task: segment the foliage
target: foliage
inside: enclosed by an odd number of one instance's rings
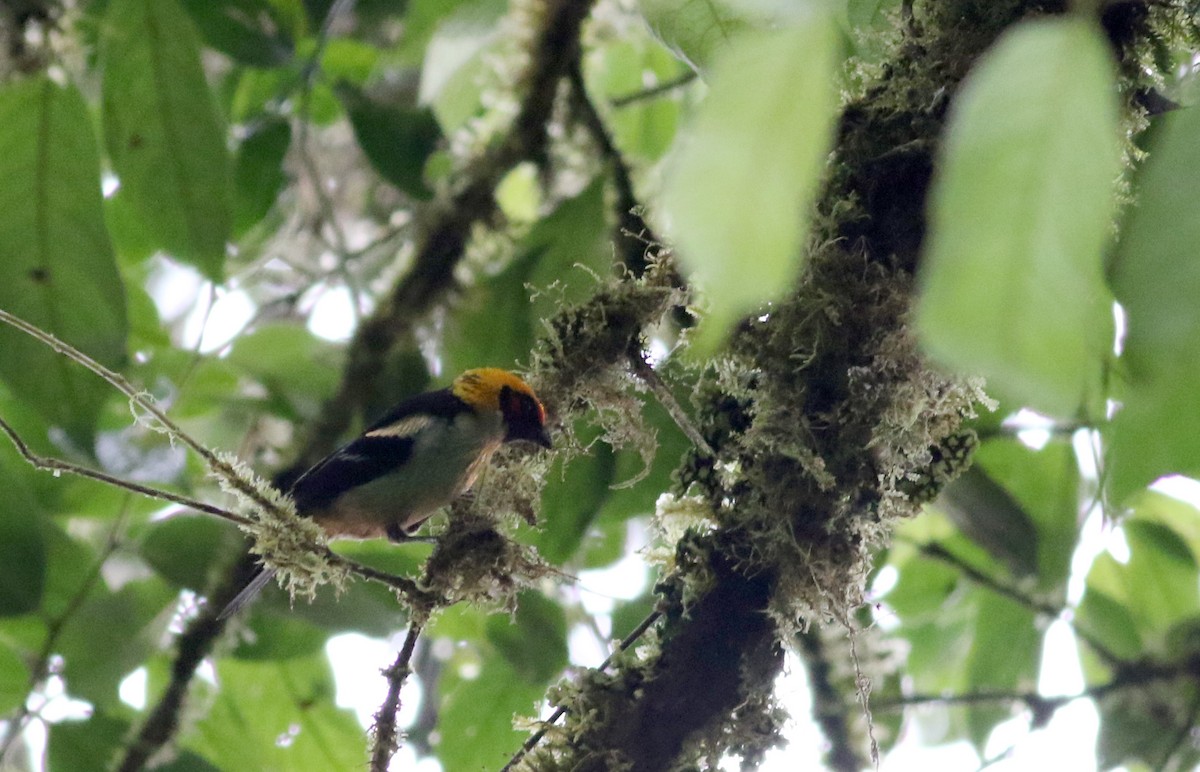
[[[985,760],[1014,715],[1032,732],[1077,699],[1098,709],[1097,764],[1184,768],[1200,763],[1200,516],[1184,475],[1200,476],[1198,271],[1200,158],[1189,76],[1200,24],[1193,3],[834,0],[789,3],[527,0],[29,0],[0,10],[0,418],[10,443],[0,455],[0,765],[7,769],[256,769],[385,769],[395,752],[436,758],[447,771],[502,767],[530,736],[521,769],[714,769],[730,755],[753,767],[781,743],[786,708],[771,692],[787,655],[807,676],[829,767],[859,769],[915,727],[929,744],[966,739]],[[556,449],[503,451],[472,492],[425,528],[436,544],[324,543],[249,468],[285,485],[397,400],[482,364],[524,370],[549,409]],[[328,641],[349,632],[396,642],[396,663],[361,688],[386,693],[369,732],[338,702]],[[1076,695],[1048,694],[1038,686],[1050,623],[1071,626],[1086,680]],[[216,617],[253,566],[247,547],[284,570],[299,599],[274,589],[233,621]],[[617,598],[590,571],[617,567],[634,576]],[[616,652],[601,669],[579,642]]]

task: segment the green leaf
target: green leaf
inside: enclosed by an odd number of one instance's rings
[[[242,544],[240,533],[234,526],[210,516],[182,514],[151,523],[139,546],[139,554],[158,574],[171,583],[204,594],[226,571],[229,563]]]
[[[731,2],[708,0],[640,0],[639,7],[651,31],[674,55],[697,71],[704,69],[721,50],[730,45],[732,40],[749,26],[743,15],[745,7],[740,8]]]
[[[1033,556],[1038,588],[1059,598],[1064,591],[1079,533],[1078,499],[1081,482],[1072,444],[1065,440],[1053,440],[1040,450],[1032,450],[1015,439],[993,439],[983,444],[975,455],[975,462],[1010,494],[1030,521],[1027,525],[1005,522],[1005,527],[1011,527],[1013,533],[997,538],[1006,542],[1010,551],[1021,554],[1021,565],[1028,566],[1028,558]],[[1034,529],[1032,535],[1026,529],[1029,525]],[[1030,540],[1027,545],[1019,544],[1024,540]],[[1001,556],[989,549],[996,558]]]
[[[1129,560],[1122,564],[1105,552],[1094,561],[1087,578],[1087,589],[1083,605],[1090,614],[1081,617],[1081,624],[1113,639],[1114,644],[1128,651],[1132,648],[1132,635],[1119,636],[1113,630],[1125,615],[1132,622],[1131,629],[1144,642],[1141,652],[1163,650],[1168,633],[1174,625],[1200,613],[1200,571],[1194,554],[1184,539],[1166,525],[1135,515],[1121,524],[1129,549]],[[1090,599],[1092,592],[1102,597]]]
[[[1036,623],[1036,616],[1033,610],[1010,599],[991,592],[978,592],[976,613],[966,665],[964,693],[1029,691],[1036,685],[1041,647],[1041,633]],[[1012,713],[1009,707],[979,706],[968,710],[967,722],[970,738],[981,753],[994,726]]]
[[[945,488],[937,504],[966,536],[1006,565],[1010,573],[1019,576],[1033,575],[1037,572],[1038,535],[1032,519],[1013,496],[978,465],[974,465]]]
[[[45,77],[14,82],[0,90],[0,180],[4,181],[0,191],[0,307],[70,343],[109,367],[119,368],[124,360],[128,329],[123,288],[104,223],[100,191],[99,160],[86,106],[77,89],[60,87]],[[0,374],[14,394],[87,446],[99,407],[113,391],[94,375],[10,326],[0,324]]]
[[[1111,302],[1102,277],[1102,254],[1111,230],[1114,207],[1113,186],[1120,169],[1120,136],[1110,55],[1100,30],[1081,19],[1058,19],[1024,23],[1005,34],[972,71],[953,104],[940,165],[931,194],[930,233],[923,268],[918,323],[928,348],[939,359],[957,369],[986,375],[989,385],[1027,405],[1053,415],[1073,416],[1097,387],[1101,366],[1111,349]]]
[[[577,440],[591,450],[571,459],[569,464],[557,458],[547,476],[547,483],[542,495],[542,510],[551,514],[544,527],[537,535],[535,544],[540,554],[553,563],[562,564],[576,552],[608,496],[614,480],[615,458],[610,447],[598,439],[600,430],[579,426]]]
[[[48,744],[49,762],[48,769],[55,770],[86,769],[95,767],[98,759],[114,759],[118,751],[123,748],[130,731],[130,721],[104,712],[97,712],[85,720],[62,721],[51,724]]]
[[[364,735],[352,712],[334,707],[335,687],[329,666],[323,654],[274,662],[259,662],[224,659],[216,665],[220,688],[206,715],[196,724],[194,736],[183,744],[202,754],[219,769],[287,770],[297,772],[362,769],[366,766]]]
[[[500,653],[517,674],[530,684],[544,685],[563,670],[568,663],[566,618],[562,606],[534,591],[525,591],[519,597],[517,610],[514,618],[497,613],[488,618],[486,626],[487,639]]]
[[[1115,499],[1120,500],[1168,472],[1200,474],[1200,414],[1194,408],[1194,397],[1200,385],[1200,310],[1195,301],[1200,289],[1200,267],[1195,259],[1195,246],[1200,240],[1200,151],[1195,138],[1200,135],[1200,117],[1194,109],[1183,109],[1163,117],[1147,162],[1138,179],[1138,205],[1129,208],[1111,273],[1113,288],[1127,315],[1128,328],[1122,359],[1129,371],[1123,407],[1114,420],[1110,434],[1109,482]]]
[[[595,273],[606,272],[612,260],[605,221],[603,180],[596,180],[578,195],[561,203],[552,213],[539,221],[521,242],[519,253],[501,272],[480,282],[469,294],[453,319],[448,320],[443,358],[447,372],[456,372],[484,365],[514,367],[527,360],[533,343],[537,320],[548,318],[565,304],[580,301],[589,296],[596,287]],[[531,291],[538,291],[537,296],[530,300]]]
[[[324,401],[336,390],[342,358],[338,347],[315,336],[305,328],[296,324],[276,323],[261,326],[252,332],[238,337],[228,357],[229,362],[262,384],[274,395],[286,402],[296,416],[315,417]],[[299,362],[307,363],[307,367],[296,367]]]
[[[1124,764],[1129,768],[1139,769],[1138,761],[1148,769],[1195,769],[1200,759],[1200,752],[1193,743],[1179,740],[1188,737],[1195,727],[1195,707],[1200,701],[1200,691],[1192,679],[1181,678],[1149,686],[1111,690],[1097,701],[1101,718],[1100,732],[1097,741],[1097,763],[1099,769],[1110,769]]]
[[[106,146],[120,181],[118,196],[128,197],[130,206],[163,249],[196,266],[207,277],[218,282],[222,276],[226,243],[232,227],[230,166],[225,143],[225,133],[200,63],[198,34],[177,0],[112,0],[105,18],[101,52],[104,65],[102,96]]]
[[[280,119],[270,119],[261,123],[239,145],[234,164],[234,234],[240,235],[257,223],[272,209],[287,180],[283,167],[284,158],[291,143],[291,130],[288,121]]]
[[[1130,560],[1126,565],[1127,599],[1141,630],[1152,631],[1164,637],[1173,624],[1200,611],[1200,574],[1195,556],[1182,538],[1166,525],[1136,518],[1127,519],[1122,525],[1130,550]]]
[[[356,88],[344,83],[336,91],[348,114],[358,142],[374,169],[387,180],[416,199],[429,199],[433,194],[426,185],[423,175],[425,164],[441,138],[441,130],[431,110],[384,104],[372,100]]]
[[[1135,660],[1142,652],[1143,641],[1133,616],[1125,605],[1089,583],[1082,599],[1074,613],[1075,624],[1117,656]],[[1087,645],[1081,641],[1080,646],[1086,649]]]
[[[80,599],[80,595],[91,597],[103,592],[103,582],[99,577],[98,558],[89,546],[69,536],[54,522],[43,521],[48,562],[42,606],[42,613],[51,619],[63,616]]]
[[[364,85],[378,66],[380,58],[380,50],[365,42],[343,38],[334,38],[327,42],[322,52],[321,65],[322,72],[333,81],[346,81],[358,87]]]
[[[588,55],[590,67],[586,71],[589,89],[605,101],[637,93],[646,88],[647,76],[653,76],[658,85],[672,81],[686,72],[671,55],[661,47],[640,36],[630,41],[614,42]],[[614,143],[624,155],[654,162],[664,155],[676,134],[681,112],[680,90],[664,93],[655,99],[647,99],[613,108],[604,118],[612,134]]]
[[[835,114],[839,43],[834,27],[826,17],[814,14],[788,27],[771,33],[749,34],[730,45],[714,63],[709,94],[677,141],[678,149],[664,182],[662,204],[682,261],[704,293],[710,310],[697,340],[700,350],[711,350],[740,316],[785,292],[799,275],[808,227],[808,214],[830,147]]]
[[[438,758],[444,772],[477,772],[481,769],[499,769],[525,739],[525,734],[511,728],[514,715],[533,716],[545,686],[527,683],[503,658],[495,657],[486,661],[477,677],[469,680],[452,671],[445,674],[440,683],[443,698],[439,714],[439,733],[443,739],[438,749]]]
[[[275,12],[274,5],[268,0],[181,0],[183,6],[191,16],[207,44],[244,64],[256,67],[268,67],[280,65],[288,61],[293,55],[293,45]]]
[[[48,558],[43,519],[45,512],[28,480],[30,469],[24,462],[7,458],[0,458],[0,472],[4,480],[4,494],[0,499],[0,566],[4,567],[0,574],[0,617],[24,614],[37,609],[41,602],[46,580]]]
[[[320,654],[330,637],[330,632],[292,614],[254,615],[253,634],[248,640],[241,640],[232,655],[243,660],[282,660],[298,657],[306,657]]]
[[[0,714],[7,715],[12,711],[24,704],[30,688],[30,672],[23,659],[16,652],[0,642]]]
[[[174,612],[175,592],[157,579],[126,583],[119,591],[111,593],[100,590],[75,610],[67,620],[59,640],[59,651],[63,658],[63,673],[70,693],[98,705],[111,706],[119,704],[118,687],[123,678],[138,667],[151,652],[156,651]]]

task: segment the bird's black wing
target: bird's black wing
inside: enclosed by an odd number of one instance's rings
[[[416,434],[436,420],[450,418],[471,408],[447,389],[418,395],[402,402],[366,430],[363,435],[334,452],[305,472],[292,486],[291,492],[300,513],[329,506],[343,493],[391,472],[407,462],[413,450]]]

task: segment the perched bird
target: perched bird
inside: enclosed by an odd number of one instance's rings
[[[289,490],[300,515],[313,518],[332,537],[367,538],[385,536],[401,542],[430,516],[470,488],[491,456],[505,442],[527,441],[549,448],[551,444],[545,426],[545,409],[531,388],[519,377],[503,369],[485,368],[464,371],[448,388],[421,394],[404,400],[354,440],[322,459],[300,476]],[[222,611],[221,618],[229,617],[259,593],[275,572],[262,566],[249,583]]]

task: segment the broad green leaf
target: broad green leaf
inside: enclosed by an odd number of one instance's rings
[[[452,671],[445,673],[439,684],[443,695],[439,716],[439,733],[442,739],[438,749],[438,758],[445,772],[477,772],[481,769],[500,769],[527,736],[511,728],[514,716],[533,716],[545,689],[544,684],[535,685],[527,682],[500,656],[486,660],[477,677],[469,680]]]
[[[714,57],[738,35],[750,26],[735,3],[722,0],[640,0],[638,5],[651,31],[674,55],[698,72],[705,69]]]
[[[334,707],[334,681],[323,652],[310,656],[274,662],[259,662],[225,659],[217,663],[217,679],[220,687],[206,715],[196,724],[192,738],[183,743],[204,756],[220,769],[288,770],[292,772],[320,772],[366,768],[366,752],[363,732],[351,712]]]
[[[433,194],[425,184],[423,173],[426,162],[441,138],[441,130],[432,112],[426,108],[416,108],[385,104],[374,101],[359,90],[347,84],[341,84],[337,91],[349,117],[359,144],[374,169],[387,180],[416,199],[427,199]]]
[[[1035,559],[1032,565],[1040,589],[1057,597],[1064,591],[1080,526],[1079,503],[1080,482],[1078,467],[1071,442],[1055,439],[1040,450],[1032,450],[1015,439],[995,439],[984,443],[976,453],[975,462],[1010,494],[1030,521],[1025,525],[1005,521],[1005,527],[1011,527],[1012,533],[996,537],[1007,544],[1007,549],[1021,556],[1021,565],[1029,566],[1028,557]],[[1016,542],[1023,538],[1031,541],[1026,546]],[[1027,529],[1030,525],[1034,529],[1032,535]],[[994,557],[1001,557],[989,549]]]
[[[0,642],[0,714],[7,715],[24,703],[30,688],[30,671],[22,658],[6,645]]]
[[[681,259],[705,295],[709,311],[699,336],[700,350],[712,350],[741,315],[783,294],[799,276],[811,205],[832,140],[840,43],[830,19],[816,13],[772,33],[748,34],[729,46],[713,65],[710,92],[681,136],[664,184],[662,203],[671,236],[676,240]]]
[[[1142,630],[1148,630],[1164,637],[1173,624],[1200,611],[1200,573],[1195,556],[1186,543],[1172,530],[1164,525],[1134,517],[1125,521],[1122,526],[1130,549],[1130,560],[1125,566],[1127,595],[1130,607]]]
[[[419,103],[430,107],[447,136],[462,126],[483,109],[483,85],[493,71],[489,69],[488,56],[499,43],[494,21],[477,18],[466,24],[443,24],[425,49],[419,92]]]
[[[128,329],[123,288],[103,219],[98,156],[86,105],[76,88],[58,86],[46,77],[14,82],[0,90],[0,181],[0,307],[76,346],[106,366],[121,367]],[[0,372],[13,394],[87,445],[100,405],[113,393],[111,388],[89,372],[21,332],[0,323]]]
[[[557,459],[547,476],[547,483],[542,495],[542,510],[550,515],[534,541],[540,554],[553,563],[562,564],[575,553],[610,493],[610,486],[614,483],[615,457],[610,447],[598,439],[599,431],[582,426],[577,429],[577,439],[590,449],[566,463]]]
[[[241,641],[232,655],[243,660],[272,661],[316,655],[323,651],[331,633],[293,614],[254,615],[253,636]]]
[[[980,591],[976,603],[976,616],[972,631],[970,651],[966,663],[966,675],[963,691],[967,693],[994,692],[1022,692],[1032,690],[1037,682],[1041,644],[1041,633],[1037,625],[1035,612],[1028,607],[995,593]],[[969,709],[967,719],[970,738],[981,753],[993,727],[1011,713],[1010,708],[982,705]]]
[[[140,555],[160,576],[178,586],[188,588],[203,594],[224,574],[243,542],[239,531],[231,524],[206,515],[181,514],[150,524],[138,547]]]
[[[99,759],[113,759],[129,738],[130,721],[106,712],[97,712],[85,720],[62,721],[51,724],[48,744],[49,764],[48,769],[55,770],[89,769],[94,767]]]
[[[1190,107],[1164,116],[1146,164],[1138,179],[1138,203],[1129,210],[1111,272],[1113,288],[1127,315],[1127,331],[1122,359],[1129,371],[1123,407],[1114,420],[1110,434],[1109,481],[1118,501],[1165,473],[1200,473],[1200,413],[1194,409],[1195,394],[1200,385],[1200,312],[1195,301],[1200,289],[1200,266],[1195,257],[1200,238],[1200,147],[1195,140],[1200,134],[1200,114]]]
[[[937,504],[965,535],[1006,565],[1010,573],[1019,576],[1033,575],[1037,570],[1038,534],[1031,518],[1009,492],[976,463],[952,482],[942,493]]]
[[[234,163],[234,231],[238,236],[260,221],[271,210],[287,180],[283,170],[284,159],[291,142],[290,123],[281,119],[264,121],[248,136],[239,145]]]
[[[1117,656],[1132,660],[1137,658],[1142,651],[1143,641],[1131,612],[1125,605],[1089,583],[1080,603],[1074,612],[1074,620],[1077,628],[1092,637]],[[1080,641],[1081,648],[1088,649],[1087,644]]]
[[[292,42],[276,16],[272,3],[267,0],[181,0],[183,6],[191,16],[207,44],[244,64],[256,67],[269,67],[284,64],[293,55]]]
[[[333,81],[345,81],[357,87],[363,86],[368,80],[379,64],[381,51],[377,48],[365,42],[343,38],[336,38],[327,41],[321,55],[321,70]]]
[[[531,684],[544,686],[549,680],[559,674],[568,665],[567,640],[567,628],[565,614],[559,603],[534,591],[527,591],[520,594],[515,616],[494,614],[488,618],[486,626],[487,639],[521,678]]]
[[[956,369],[986,375],[990,386],[1022,403],[1056,416],[1074,416],[1098,384],[1100,368],[1111,347],[1111,301],[1102,278],[1102,255],[1112,229],[1114,186],[1120,167],[1120,138],[1112,63],[1101,30],[1080,19],[1058,19],[1024,23],[1004,35],[970,73],[951,109],[945,140],[931,196],[930,231],[923,264],[918,326],[931,353]]]
[[[662,47],[645,38],[607,44],[588,59],[590,66],[586,71],[589,90],[596,94],[598,100],[608,101],[638,93],[647,87],[647,78],[652,74],[658,85],[673,81],[688,72]],[[604,118],[612,134],[614,143],[625,155],[653,162],[662,157],[674,139],[680,119],[681,103],[679,95],[686,92],[681,89],[621,106],[614,105]]]
[[[57,649],[63,658],[63,672],[69,692],[96,705],[112,706],[119,703],[118,688],[122,679],[138,667],[147,656],[157,648],[174,612],[175,592],[160,581],[154,579],[127,583],[118,591],[111,593],[100,590],[72,612],[62,630]]]
[[[81,541],[71,538],[55,523],[43,521],[48,561],[42,608],[42,613],[53,620],[62,616],[84,598],[97,596],[104,591],[103,581],[99,576],[98,557],[93,550]]]
[[[1142,650],[1163,651],[1168,633],[1177,623],[1200,613],[1200,569],[1195,556],[1184,540],[1166,525],[1134,515],[1122,524],[1130,555],[1127,562],[1121,563],[1108,554],[1102,554],[1094,561],[1088,575],[1083,606],[1089,613],[1081,616],[1081,623],[1086,628],[1107,636],[1126,650],[1131,649],[1132,635],[1119,636],[1114,634],[1115,621],[1126,615],[1133,624],[1131,629],[1143,642]],[[1103,597],[1088,599],[1093,592]]]
[[[231,176],[224,129],[201,65],[198,36],[191,21],[177,0],[112,0],[105,18],[101,52],[104,65],[102,95],[105,141],[120,184],[119,196],[128,197],[130,206],[162,248],[197,267],[210,279],[221,280],[226,243],[231,231]]]
[[[46,582],[48,557],[45,532],[42,520],[45,513],[27,479],[26,470],[15,467],[25,462],[3,458],[0,462],[0,471],[4,480],[4,494],[0,499],[0,566],[4,567],[0,574],[0,617],[27,613],[39,608]]]
[[[595,274],[603,274],[612,262],[605,217],[603,183],[598,179],[575,197],[561,203],[556,210],[541,220],[521,242],[517,256],[498,274],[484,279],[469,293],[455,316],[447,325],[443,362],[448,373],[486,365],[511,367],[527,361],[536,331],[540,331],[540,319],[547,319],[565,304],[583,300],[596,289]]]
[[[248,334],[240,336],[234,343],[227,360],[244,373],[254,378],[291,410],[291,414],[302,418],[315,416],[324,402],[334,391],[337,385],[342,358],[338,347],[315,336],[304,327],[293,324],[277,323],[264,325]],[[308,363],[307,367],[297,367],[298,362]]]
[[[423,56],[435,45],[435,34],[440,36],[449,32],[468,30],[486,31],[495,29],[497,23],[507,9],[506,0],[410,0],[406,5],[404,19],[404,35],[400,43],[400,52],[414,64],[420,64]],[[426,73],[422,71],[422,78],[426,78]]]

